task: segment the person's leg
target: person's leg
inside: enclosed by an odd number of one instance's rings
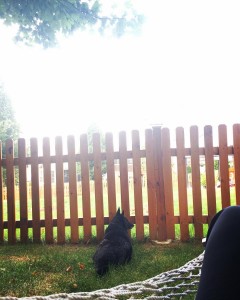
[[[196,298],[196,300],[235,300],[240,299],[240,206],[233,206],[225,209],[221,213],[213,226],[207,242],[201,274],[199,286]]]

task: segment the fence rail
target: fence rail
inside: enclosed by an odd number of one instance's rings
[[[100,133],[94,133],[90,142],[87,134],[82,134],[79,139],[72,136],[67,137],[66,146],[62,137],[56,137],[54,143],[47,137],[40,142],[35,138],[30,139],[29,144],[22,138],[15,142],[10,139],[0,144],[0,242],[6,240],[10,243],[16,243],[18,231],[21,242],[26,242],[31,236],[34,242],[41,242],[43,232],[46,243],[65,243],[68,230],[72,243],[78,243],[80,238],[87,242],[91,237],[95,226],[97,239],[101,240],[104,234],[104,227],[113,217],[119,205],[125,211],[125,215],[135,223],[137,240],[143,240],[147,224],[150,238],[163,240],[176,238],[176,224],[179,224],[181,240],[186,241],[190,236],[189,224],[193,224],[195,238],[203,238],[203,224],[208,224],[216,212],[223,207],[240,204],[240,124],[233,124],[230,134],[226,125],[218,125],[216,146],[212,126],[205,126],[201,135],[197,126],[191,126],[189,132],[180,127],[176,128],[173,136],[168,128],[155,127],[151,129],[146,129],[142,136],[138,130],[132,131],[130,139],[125,132],[120,132],[116,143],[112,133],[107,133],[102,141]],[[228,144],[228,136],[232,140],[232,144]],[[215,187],[219,176],[219,187]]]

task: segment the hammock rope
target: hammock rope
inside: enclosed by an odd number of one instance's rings
[[[118,299],[122,300],[129,299],[167,300],[184,299],[194,299],[199,281],[200,275],[204,254],[204,252],[200,255],[179,268],[168,271],[146,280],[127,284],[122,284],[112,288],[93,291],[89,292],[68,293],[55,294],[47,296],[36,296],[20,298],[12,297],[0,297],[1,300],[15,300],[19,299],[24,300],[52,300],[56,299],[63,300],[67,299],[71,300],[88,299],[109,300]]]

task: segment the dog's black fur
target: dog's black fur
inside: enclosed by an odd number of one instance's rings
[[[128,230],[134,227],[134,225],[128,221],[126,217],[124,216],[124,212],[120,213],[120,209],[119,208],[116,214],[105,231],[104,239],[102,241],[99,245],[93,257],[94,262],[96,271],[99,275],[104,275],[108,271],[109,265],[114,265],[123,264],[130,261],[132,256],[132,245],[131,240],[128,234]]]

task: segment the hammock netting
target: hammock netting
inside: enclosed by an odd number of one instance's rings
[[[0,297],[1,300],[13,300],[22,299],[31,300],[72,299],[100,299],[104,300],[119,299],[123,300],[128,299],[147,299],[151,300],[158,299],[185,299],[194,299],[197,291],[204,254],[204,252],[200,255],[179,268],[168,271],[146,280],[127,284],[122,284],[108,289],[104,289],[88,292],[68,293],[55,294],[47,296],[36,296],[20,298],[10,297]]]

